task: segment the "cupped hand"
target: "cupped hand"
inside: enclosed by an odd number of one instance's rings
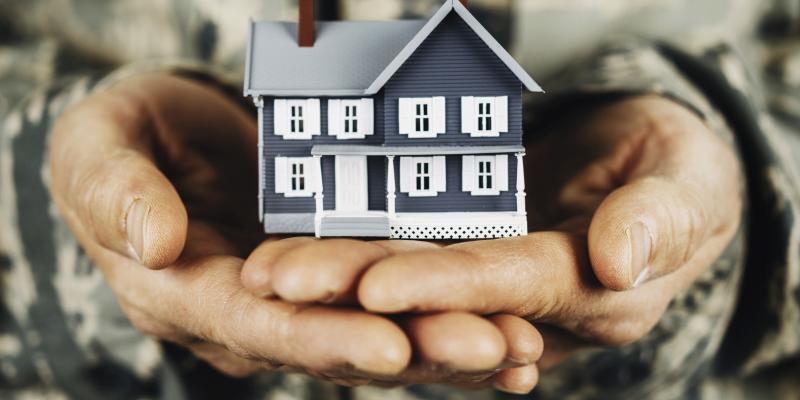
[[[105,274],[122,307],[135,326],[147,334],[184,345],[222,371],[237,376],[263,370],[299,371],[342,384],[379,383],[389,385],[423,382],[502,386],[509,376],[533,386],[536,378],[536,369],[529,366],[542,354],[541,335],[529,323],[509,314],[486,318],[463,312],[441,312],[392,320],[352,308],[291,304],[281,300],[261,298],[244,289],[239,279],[244,257],[264,238],[256,217],[256,156],[257,142],[255,118],[219,90],[192,80],[156,74],[130,78],[100,91],[68,110],[55,124],[50,149],[53,197],[65,220],[85,250]]]
[[[733,148],[695,114],[676,102],[655,96],[641,96],[576,111],[551,128],[550,136],[528,147],[526,166],[529,220],[534,232],[524,237],[460,243],[441,247],[413,242],[376,242],[374,246],[396,249],[385,254],[319,242],[301,247],[269,245],[266,259],[247,260],[242,281],[251,292],[297,302],[360,302],[367,310],[379,313],[466,311],[484,314],[506,313],[559,326],[554,343],[626,344],[643,337],[652,329],[672,299],[695,280],[720,255],[738,229],[742,207],[742,178]],[[556,363],[573,350],[569,348],[548,359],[547,365]],[[545,357],[548,353],[549,335],[545,335]]]

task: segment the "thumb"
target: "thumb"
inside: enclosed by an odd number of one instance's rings
[[[742,186],[738,161],[732,148],[696,117],[672,115],[668,122],[661,123],[668,128],[650,132],[635,163],[630,165],[630,176],[622,181],[626,184],[610,194],[600,205],[593,216],[588,232],[590,260],[596,276],[605,287],[616,290],[632,289],[647,281],[670,273],[688,264],[706,267],[719,255],[735,233],[741,216],[742,200]]]
[[[89,167],[84,171],[78,171],[75,175],[84,176],[68,200],[68,205],[78,216],[78,223],[84,226],[98,243],[115,252],[132,257],[149,268],[162,268],[174,262],[182,252],[186,239],[188,220],[187,213],[178,194],[172,185],[150,160],[131,150],[118,152],[102,162]]]
[[[187,212],[175,188],[159,169],[141,145],[127,140],[120,123],[113,124],[79,108],[64,116],[54,127],[50,145],[50,164],[53,182],[51,186],[53,197],[71,228],[85,246],[87,241],[93,241],[110,250],[135,259],[149,268],[162,268],[174,262],[182,252],[186,240],[188,220]]]

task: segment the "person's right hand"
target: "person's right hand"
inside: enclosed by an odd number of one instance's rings
[[[530,391],[538,378],[535,362],[542,353],[541,335],[530,324],[517,317],[502,315],[485,318],[462,312],[448,312],[400,318],[400,326],[385,317],[343,307],[297,305],[258,297],[243,288],[239,280],[243,260],[263,237],[256,219],[256,119],[219,91],[191,80],[165,75],[143,75],[122,81],[93,95],[68,110],[55,124],[50,147],[52,194],[58,208],[85,251],[101,269],[135,327],[155,337],[180,343],[227,374],[243,375],[263,369],[300,371],[339,383],[359,384],[371,381],[389,385],[413,383],[445,383],[478,386],[493,385],[512,392]],[[314,240],[300,238],[281,242]]]

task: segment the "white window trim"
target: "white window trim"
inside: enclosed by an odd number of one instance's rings
[[[285,140],[311,140],[313,136],[320,134],[320,99],[274,99],[274,131],[275,135],[280,136]],[[302,107],[302,117],[299,117],[303,124],[303,132],[291,132],[291,122],[293,118],[291,115],[292,107]]]
[[[500,194],[497,169],[498,170],[497,156],[475,156],[473,177],[474,181],[471,193],[474,196],[496,196]],[[480,170],[480,162],[488,162],[491,166],[491,170],[490,174],[492,179],[492,188],[479,188]]]
[[[498,137],[502,133],[508,132],[508,96],[480,97],[466,96],[462,98],[462,107],[461,111],[462,115],[462,132],[468,134],[472,137]],[[491,110],[488,116],[492,119],[492,130],[479,130],[479,104],[486,104],[490,104]]]
[[[412,168],[411,175],[412,173],[412,187],[409,193],[409,197],[434,197],[438,195],[435,189],[435,174],[433,157],[413,157],[411,162]],[[427,163],[428,167],[428,171],[426,175],[428,178],[429,189],[425,190],[417,189],[417,179],[421,176],[417,171],[417,166],[422,163]]]
[[[275,182],[276,186],[276,193],[282,193],[286,198],[308,197],[312,197],[315,191],[316,182],[313,157],[277,157],[275,169],[276,178]],[[300,190],[293,190],[291,187],[294,176],[292,169],[293,165],[302,165],[304,182],[304,189]],[[277,165],[282,162],[285,170],[281,171]],[[276,175],[283,173],[282,178]]]
[[[399,133],[410,138],[436,138],[438,135],[446,133],[446,97],[436,96],[438,97],[406,98],[399,99],[400,105],[398,112],[399,124]],[[428,131],[418,131],[416,128],[418,106],[427,106]]]
[[[367,136],[363,132],[362,124],[364,123],[364,111],[361,106],[363,102],[360,100],[341,100],[340,111],[339,109],[341,125],[337,138],[342,140],[353,139],[363,139]],[[345,128],[346,126],[346,111],[347,107],[354,107],[356,111],[355,122],[356,120],[359,129],[354,132],[346,132]]]

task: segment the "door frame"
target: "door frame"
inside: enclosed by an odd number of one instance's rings
[[[336,155],[335,158],[335,169],[334,167],[336,188],[335,199],[335,211],[345,213],[349,212],[354,213],[367,212],[369,208],[368,168],[367,155]],[[363,185],[362,195],[364,205],[363,209],[350,209],[346,210],[340,208],[340,196],[343,192],[340,190],[344,188],[342,181],[343,179],[339,172],[341,171],[340,164],[346,159],[354,160],[358,159],[359,163],[362,167],[361,178]]]

